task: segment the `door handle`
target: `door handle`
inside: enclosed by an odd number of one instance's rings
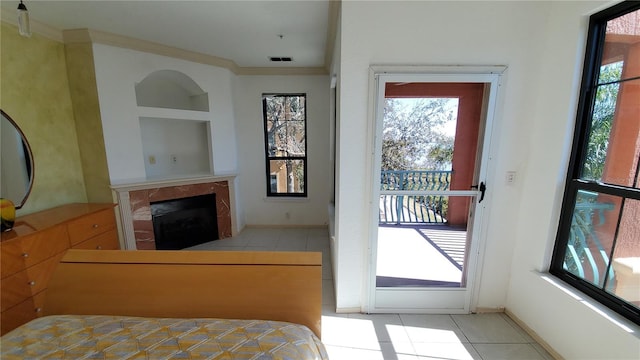
[[[473,189],[477,189],[481,192],[480,197],[478,203],[480,203],[483,201],[485,194],[486,188],[486,184],[483,182],[482,182],[478,185],[472,185],[471,188]]]

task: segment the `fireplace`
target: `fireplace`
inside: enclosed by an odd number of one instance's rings
[[[212,241],[214,237],[218,239],[224,239],[237,234],[234,206],[234,176],[208,176],[200,178],[163,180],[116,185],[112,186],[119,204],[122,228],[124,239],[125,249],[134,250],[150,250],[163,249],[165,245],[158,245],[156,239],[156,229],[153,220],[152,205],[182,199],[209,195],[214,196],[205,201],[208,204],[215,204],[215,214],[211,208],[205,218],[216,220],[217,230],[206,230],[217,234],[217,236],[208,236],[206,241]],[[204,223],[200,214],[200,220],[195,221],[200,226]],[[192,237],[183,233],[182,238]],[[172,229],[178,229],[178,225],[174,225]],[[187,247],[192,245],[180,245],[180,247]],[[177,223],[186,222],[192,220],[184,220]],[[196,199],[196,207],[203,207],[198,205]],[[175,230],[178,232],[187,230]]]
[[[154,202],[150,203],[156,250],[178,250],[219,239],[216,211],[216,194],[211,194]]]

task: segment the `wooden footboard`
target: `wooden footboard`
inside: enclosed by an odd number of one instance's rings
[[[320,338],[322,270],[321,253],[298,252],[172,251],[69,250],[55,270],[47,289],[45,301],[45,315],[68,314],[124,315],[129,316],[185,318],[214,318],[257,319],[284,321],[306,325]]]

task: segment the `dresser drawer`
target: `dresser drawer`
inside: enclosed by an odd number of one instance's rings
[[[1,335],[2,335],[27,322],[38,317],[37,306],[35,305],[34,298],[32,297],[6,311],[3,311],[0,316]]]
[[[4,311],[23,301],[29,297],[38,294],[44,290],[52,275],[53,271],[65,253],[62,252],[44,261],[12,275],[1,280],[0,295],[0,311]]]
[[[117,229],[112,230],[104,233],[77,244],[71,248],[77,249],[98,250],[120,250]]]
[[[29,283],[30,281],[26,269],[1,280],[0,297],[0,311],[4,311],[24,301],[33,295]]]
[[[6,311],[0,312],[0,336],[38,317],[42,317],[44,313],[45,297],[45,292],[40,292],[40,293],[26,300]]]
[[[90,238],[116,228],[115,214],[113,209],[106,209],[69,222],[68,227],[70,245],[73,246]]]
[[[66,225],[55,226],[43,231],[19,238],[2,242],[0,251],[1,269],[1,279],[27,268],[55,255],[65,251],[69,248],[69,244]]]

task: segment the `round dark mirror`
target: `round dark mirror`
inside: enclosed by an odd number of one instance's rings
[[[11,200],[14,204],[16,209],[22,208],[30,192],[33,183],[34,167],[32,152],[28,143],[23,133],[10,116],[0,109],[2,117],[0,131],[1,158],[0,159],[0,198]]]

